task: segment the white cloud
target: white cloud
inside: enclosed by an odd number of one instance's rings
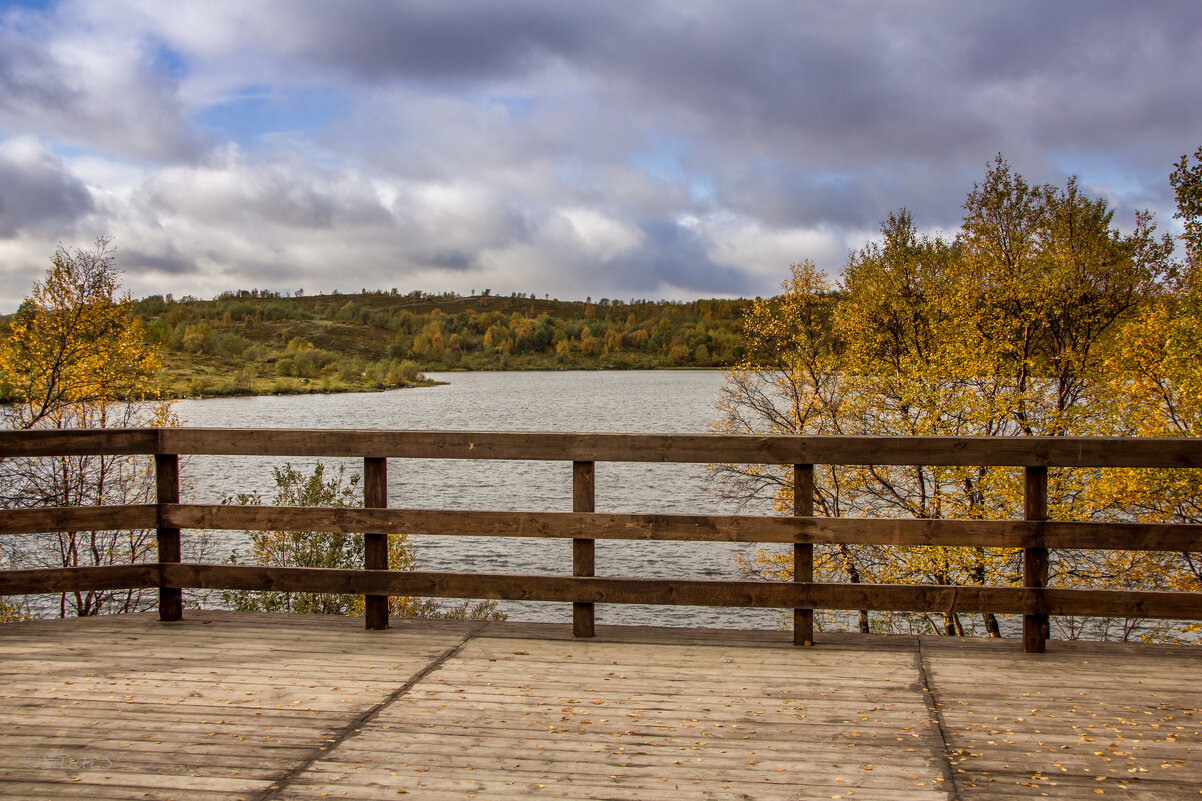
[[[709,255],[715,263],[731,266],[769,281],[780,281],[790,264],[808,259],[833,276],[837,276],[845,263],[849,247],[856,247],[864,241],[863,232],[847,229],[837,230],[824,226],[779,229],[766,226],[753,218],[719,215],[698,223],[710,243]]]
[[[631,225],[588,208],[570,208],[559,212],[568,222],[583,254],[587,256],[605,262],[627,254],[644,244],[642,233]]]

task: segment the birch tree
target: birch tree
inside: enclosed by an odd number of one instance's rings
[[[120,293],[120,278],[110,237],[101,237],[90,250],[59,247],[43,280],[36,283],[12,320],[10,336],[0,343],[0,385],[9,404],[4,413],[5,427],[22,430],[154,426],[174,423],[169,403],[158,400],[157,379],[160,366],[157,349],[144,341],[141,323],[133,314],[130,295]],[[0,462],[0,500],[6,508],[153,503],[153,463],[149,457],[89,455],[31,459],[10,459]],[[3,539],[12,567],[72,567],[152,561],[155,548],[153,531],[141,529],[55,532]],[[97,590],[62,593],[54,603],[34,602],[33,613],[79,616],[139,610],[154,603],[154,594],[143,590]]]

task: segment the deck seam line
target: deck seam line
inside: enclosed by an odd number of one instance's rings
[[[943,757],[940,761],[944,778],[949,786],[948,797],[954,800],[962,797],[953,766],[954,754],[948,738],[945,722],[936,693],[929,678],[926,654],[921,636],[916,636],[916,665],[921,683],[921,690],[924,702],[937,732],[943,749]]]
[[[425,678],[459,653],[466,644],[490,624],[486,621],[474,626],[454,645],[446,649],[434,660],[392,692],[382,701],[371,705],[340,729],[332,739],[326,737],[324,744],[312,749],[309,755],[286,773],[282,779],[272,783],[271,787],[255,797],[255,801],[268,801],[277,797],[318,760],[329,755],[350,736],[359,732],[385,709],[402,697]]]

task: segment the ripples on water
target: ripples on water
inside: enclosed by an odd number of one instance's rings
[[[705,433],[714,419],[722,377],[718,371],[625,371],[617,372],[507,372],[430,374],[449,385],[375,393],[239,398],[180,401],[176,408],[185,425],[218,427],[371,428],[414,430],[544,431],[664,433]],[[566,462],[389,459],[389,506],[396,508],[545,511],[572,511],[572,467]],[[596,468],[596,509],[600,512],[707,514],[734,513],[734,506],[715,497],[702,465],[647,463],[597,463]],[[437,571],[571,575],[571,540],[435,536],[413,537],[420,569]],[[596,574],[603,576],[738,579],[736,553],[752,554],[756,546],[721,543],[597,541]],[[183,465],[185,492],[196,502],[218,502],[224,493],[258,491],[269,501],[274,492],[271,467],[288,461],[274,457],[194,457]],[[597,605],[597,623],[754,628],[776,628],[782,618],[778,611],[627,605]],[[569,603],[502,602],[511,620],[568,622],[572,617]],[[249,542],[242,532],[214,532],[219,560],[235,548],[245,553]],[[362,471],[361,459],[328,459],[330,465],[345,464],[348,473]],[[293,465],[309,467],[315,460],[292,459]]]

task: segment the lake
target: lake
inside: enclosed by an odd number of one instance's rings
[[[720,371],[606,371],[598,372],[500,372],[428,374],[447,385],[375,393],[182,400],[175,407],[184,425],[213,427],[368,428],[415,430],[556,431],[665,433],[705,433],[717,415],[715,406],[723,380]],[[561,462],[390,459],[389,464],[389,506],[396,508],[550,511],[571,511],[571,463]],[[716,497],[703,465],[643,463],[598,463],[596,469],[596,510],[602,512],[687,513],[735,513],[734,504]],[[413,538],[419,569],[439,571],[571,575],[571,540],[423,536]],[[754,544],[600,541],[596,545],[596,574],[603,576],[738,579],[737,554],[753,554]],[[271,467],[287,460],[271,458],[195,456],[183,465],[185,492],[194,502],[218,502],[224,493],[258,491],[269,503],[274,491]],[[625,605],[597,605],[597,623],[748,628],[776,628],[783,618],[779,611]],[[568,622],[572,617],[570,603],[502,602],[502,607],[512,620]],[[249,541],[242,532],[215,532],[219,559],[233,549],[245,552]],[[362,460],[329,459],[329,463],[360,473]],[[294,465],[312,466],[313,460],[292,459]]]

